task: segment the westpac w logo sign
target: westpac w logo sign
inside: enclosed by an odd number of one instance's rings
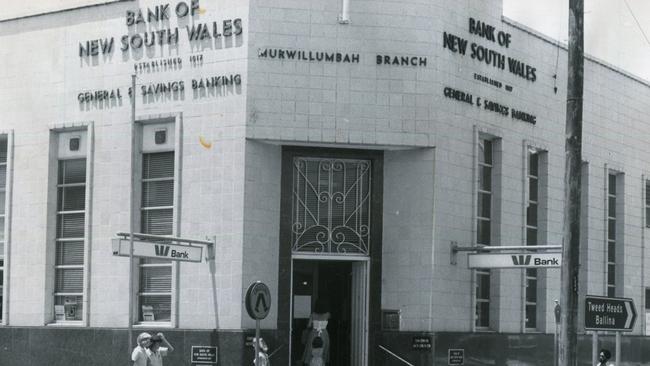
[[[511,255],[512,261],[515,266],[526,266],[530,264],[532,255]]]
[[[201,262],[203,258],[203,246],[170,244],[165,244],[158,242],[139,240],[133,240],[133,256],[136,257],[163,258],[176,261]],[[130,244],[128,239],[117,238],[112,240],[113,255],[124,256],[129,256],[130,250],[129,251]]]
[[[170,246],[164,245],[155,245],[155,252],[156,256],[162,256],[167,257],[169,254],[170,250]]]
[[[468,253],[468,268],[544,268],[561,267],[562,254],[558,252],[534,253]]]

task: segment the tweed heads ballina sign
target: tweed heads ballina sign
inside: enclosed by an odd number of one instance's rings
[[[633,299],[629,298],[605,297],[601,296],[587,295],[585,298],[585,330],[620,331],[632,331],[637,315]]]

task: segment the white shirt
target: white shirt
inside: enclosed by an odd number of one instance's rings
[[[134,363],[133,362],[133,366],[146,366],[148,357],[146,353],[146,350],[140,346],[138,346],[134,348],[132,352],[131,359]]]
[[[151,366],[162,366],[163,364],[162,357],[167,356],[168,352],[168,348],[166,347],[159,347],[158,352],[154,352],[150,349],[146,349],[146,353],[149,359],[150,363]]]

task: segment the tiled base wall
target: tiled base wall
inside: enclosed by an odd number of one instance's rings
[[[440,366],[448,365],[448,349],[464,349],[464,366],[495,365],[532,365],[547,366],[553,364],[553,336],[541,334],[436,333],[410,332],[383,332],[377,335],[376,349],[370,350],[371,366],[402,366],[407,365],[378,347],[381,345],[413,365]],[[128,345],[127,329],[42,327],[1,327],[0,332],[0,366],[52,366],[89,365],[98,366],[131,365],[130,356],[132,346]],[[254,335],[254,330],[236,331],[182,330],[163,330],[166,336],[176,349],[165,360],[166,365],[191,366],[190,355],[192,346],[218,346],[218,365],[253,365],[253,348],[245,346],[246,335]],[[621,348],[621,366],[650,365],[650,337],[630,336],[623,334]],[[262,336],[267,342],[271,352],[278,350],[271,357],[272,365],[287,365],[288,347],[276,331],[263,331]],[[590,335],[579,336],[578,355],[578,365],[586,366],[591,364],[592,339]],[[433,345],[429,350],[413,349],[413,338],[429,336]],[[600,335],[600,346],[615,351],[615,335]],[[138,328],[134,333],[133,340],[142,330]],[[150,333],[156,331],[147,329]]]
[[[40,327],[1,327],[0,332],[0,366],[75,366],[79,365],[112,366],[131,365],[130,354],[133,347],[128,344],[128,333],[127,329]],[[164,361],[165,365],[191,366],[191,346],[218,346],[218,365],[252,365],[253,353],[252,347],[244,347],[246,335],[254,335],[254,330],[236,331],[183,330],[162,330],[166,337],[175,348]],[[276,335],[274,331],[269,332],[263,331],[262,336],[272,350],[279,346],[276,341]],[[155,333],[156,329],[135,329],[133,336],[133,343],[139,333],[143,331]],[[286,357],[281,349],[272,358]]]
[[[448,355],[448,349],[464,349],[464,366],[474,366],[485,365],[502,366],[511,365],[544,366],[553,365],[554,339],[553,335],[538,334],[454,333],[391,332],[384,332],[378,336],[379,344],[392,351],[408,362],[416,366],[425,365],[445,366],[449,364]],[[621,342],[621,366],[650,365],[650,337],[630,336],[623,334]],[[578,341],[578,366],[592,365],[592,335],[580,335]],[[403,366],[407,365],[385,351],[377,349],[381,366]],[[412,346],[413,337],[429,336],[432,340],[432,347],[429,351],[421,350],[414,350]],[[615,347],[615,335],[599,335],[599,348],[608,348],[614,355]]]

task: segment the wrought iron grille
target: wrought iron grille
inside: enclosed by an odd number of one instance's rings
[[[369,255],[371,164],[368,160],[310,158],[298,157],[293,159],[292,204],[292,249],[293,253],[358,254]]]

